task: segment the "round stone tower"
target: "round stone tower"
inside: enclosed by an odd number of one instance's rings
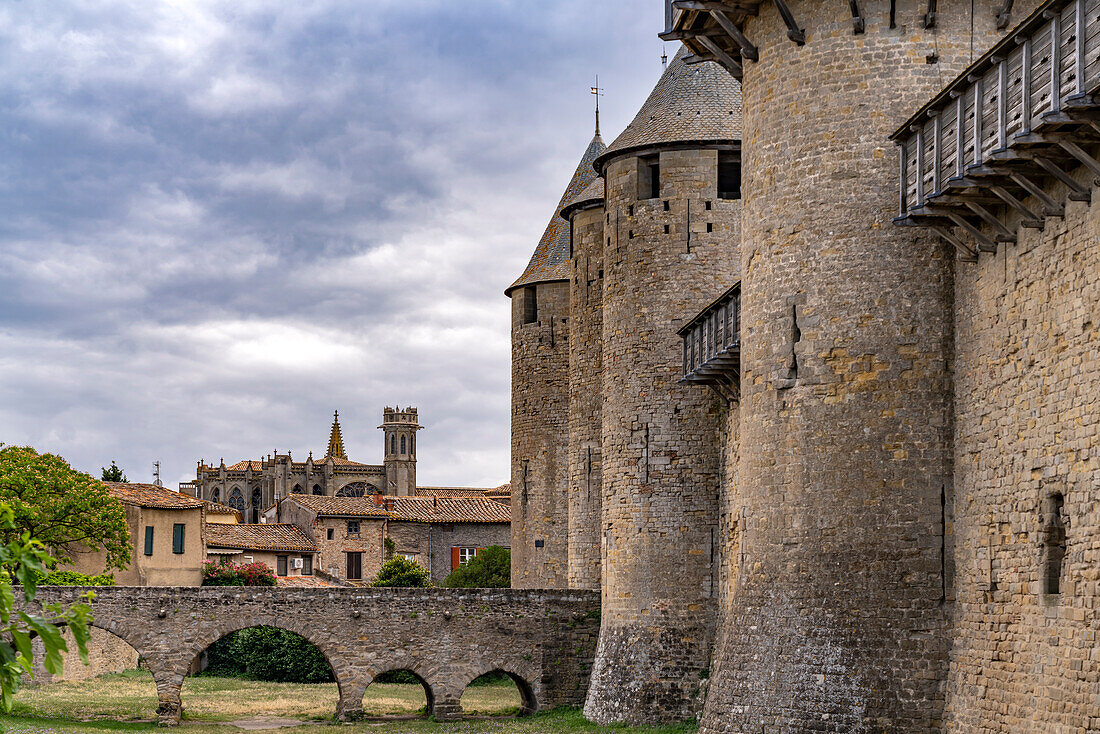
[[[602,485],[603,549],[602,626],[584,715],[597,722],[653,723],[686,720],[699,712],[701,681],[707,668],[715,623],[719,539],[717,533],[720,457],[718,434],[725,405],[707,389],[682,384],[682,343],[676,329],[736,283],[738,270],[741,102],[739,84],[714,63],[688,64],[680,50],[630,125],[595,162],[605,180],[602,387]]]
[[[999,2],[943,3],[928,16],[924,4],[871,0],[807,0],[794,4],[779,1],[742,3],[717,21],[680,17],[676,27],[695,34],[702,54],[730,27],[729,40],[741,47],[745,115],[741,386],[738,486],[742,525],[737,578],[703,716],[703,732],[938,732],[947,660],[948,586],[945,504],[951,501],[950,385],[953,252],[932,237],[891,225],[897,204],[898,157],[887,136],[993,41]]]
[[[596,178],[592,162],[606,147],[597,130],[575,171],[524,273],[504,292],[512,301],[512,381],[511,462],[512,512],[511,534],[512,588],[565,588],[568,583],[568,445],[569,399],[568,371],[569,357],[569,228],[558,212]]]
[[[570,482],[568,502],[568,588],[599,589],[601,580],[601,455],[602,410],[601,401],[603,251],[605,213],[603,179],[597,178],[562,210],[561,215],[569,224],[571,248],[570,264],[569,359],[569,472]]]

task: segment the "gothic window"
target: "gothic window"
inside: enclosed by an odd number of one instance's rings
[[[366,493],[366,484],[363,482],[352,482],[343,487],[336,492],[336,496],[341,497],[363,497]]]
[[[314,486],[312,490],[313,495],[323,495],[324,493],[322,489],[319,485],[314,485]]]
[[[216,503],[220,502],[220,488],[214,488],[211,499]]]
[[[410,444],[409,453],[411,454],[415,453],[415,433],[409,437]]]
[[[1063,494],[1056,493],[1047,498],[1043,519],[1044,527],[1042,538],[1043,548],[1043,590],[1046,594],[1059,595],[1062,590],[1063,568],[1066,551],[1066,523]]]
[[[243,495],[241,491],[238,487],[233,487],[228,494],[227,505],[243,514],[245,509],[245,504]]]
[[[406,438],[405,436],[401,436],[401,454],[406,454]]]
[[[396,454],[396,436],[391,434],[390,450],[391,454]]]
[[[300,494],[304,493],[304,489],[298,484],[296,484],[292,489],[292,493],[295,494]]]
[[[252,511],[251,515],[252,519],[252,523],[258,523],[262,500],[261,490],[257,487],[253,488],[251,497]]]

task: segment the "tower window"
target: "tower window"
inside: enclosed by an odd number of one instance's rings
[[[396,435],[392,435],[390,443],[390,453],[394,454],[397,453],[396,442]]]
[[[537,291],[535,286],[527,286],[522,290],[523,305],[523,324],[536,322],[538,318]]]
[[[409,454],[415,453],[415,433],[409,437]]]
[[[719,199],[741,199],[741,164],[739,154],[731,151],[718,151],[717,191]]]
[[[659,198],[660,194],[660,172],[659,155],[638,157],[638,199],[645,199]]]
[[[1066,553],[1066,526],[1064,514],[1064,498],[1062,494],[1056,493],[1047,498],[1045,510],[1043,540],[1043,589],[1046,594],[1060,594],[1062,590],[1063,564]]]
[[[406,437],[402,436],[400,441],[401,445],[401,454],[404,454],[408,452],[406,450],[407,446],[406,441]]]

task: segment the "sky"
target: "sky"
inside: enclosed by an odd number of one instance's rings
[[[95,476],[114,459],[132,481],[150,481],[157,459],[167,487],[194,478],[197,460],[232,462],[290,450],[295,460],[324,455],[333,412],[338,408],[349,459],[380,463],[382,407],[415,405],[419,410],[418,482],[423,485],[497,486],[509,478],[510,306],[502,291],[520,274],[593,132],[592,78],[600,75],[602,132],[607,143],[631,120],[661,72],[663,5],[659,0],[506,0],[152,2],[148,0],[11,0],[0,5],[0,442],[57,453]]]

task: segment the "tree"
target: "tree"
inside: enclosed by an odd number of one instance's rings
[[[282,682],[309,683],[332,682],[335,678],[329,663],[319,649],[297,634],[273,627],[261,626],[237,631],[217,641],[207,649],[207,666],[204,672],[214,675],[244,676],[256,680]]]
[[[105,481],[128,483],[128,480],[122,470],[117,465],[113,459],[110,468],[105,468],[101,467],[101,481]]]
[[[443,582],[443,587],[454,588],[506,588],[510,586],[510,550],[500,546],[490,546],[477,553],[475,557],[449,574]]]
[[[13,528],[6,530],[0,529],[0,542],[8,543],[26,533],[49,549],[58,562],[71,563],[80,552],[104,551],[105,570],[124,569],[129,565],[131,554],[130,536],[124,508],[119,500],[111,496],[104,484],[85,473],[74,470],[63,458],[52,454],[39,454],[32,447],[0,446],[0,500],[9,506],[13,514]]]
[[[0,617],[0,712],[10,715],[13,697],[18,690],[24,674],[33,675],[33,639],[41,638],[45,654],[44,665],[47,672],[56,675],[62,672],[62,653],[69,651],[63,633],[66,628],[71,632],[83,664],[87,664],[88,621],[91,615],[91,609],[84,603],[77,603],[66,609],[58,604],[46,604],[41,615],[15,610],[15,592],[12,581],[21,584],[23,600],[28,606],[34,600],[37,590],[37,581],[54,562],[40,542],[25,532],[0,544]],[[0,501],[0,530],[10,537],[17,531],[11,508]],[[94,595],[89,591],[82,597],[89,601]]]
[[[370,585],[374,587],[401,587],[424,588],[431,587],[432,583],[428,571],[416,562],[401,556],[395,556],[386,561]]]

